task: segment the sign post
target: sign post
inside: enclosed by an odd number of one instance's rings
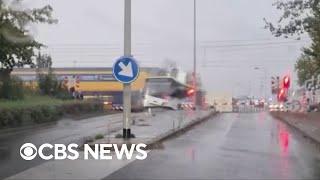
[[[123,111],[123,138],[126,139],[130,138],[131,136],[131,85],[129,84],[124,84],[123,87],[123,102],[124,106]]]
[[[124,82],[123,89],[123,103],[124,107],[123,114],[123,138],[130,138],[131,136],[130,124],[131,116],[131,84],[125,83]],[[124,25],[124,56],[131,56],[131,0],[125,0],[125,4]]]
[[[113,67],[113,74],[116,80],[122,83],[123,83],[123,106],[124,104],[123,113],[123,138],[130,138],[131,136],[131,131],[130,127],[131,123],[131,83],[135,81],[137,78],[139,74],[139,67],[136,60],[131,56],[123,56],[116,61]]]
[[[131,123],[131,83],[136,80],[139,74],[139,67],[136,61],[131,54],[131,0],[125,0],[124,19],[124,56],[118,59],[115,63],[113,67],[113,75],[119,82],[123,83],[123,107],[124,105],[123,112],[123,138],[127,139],[132,137],[131,132],[131,127],[130,129]]]

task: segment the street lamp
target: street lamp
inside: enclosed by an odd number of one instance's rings
[[[197,21],[196,13],[197,15],[196,6],[196,0],[194,0],[194,68],[193,66],[194,70],[193,68],[194,74],[195,77],[196,75],[196,71],[197,69],[196,70],[197,64],[196,60],[197,52],[197,31],[196,27]]]
[[[254,67],[254,70],[262,70],[264,74],[264,83],[263,87],[265,88],[264,91],[264,97],[266,100],[267,96],[267,69],[264,67]]]
[[[193,85],[195,89],[195,92],[197,92],[197,74],[196,76],[197,72],[197,41],[196,43],[197,39],[197,33],[196,28],[197,20],[196,13],[197,15],[196,7],[197,9],[196,4],[197,6],[196,0],[194,0],[194,47],[193,51],[194,57],[193,57],[194,62],[193,67],[193,83],[194,83]],[[197,93],[195,93],[194,96],[194,102],[196,106],[197,100]]]

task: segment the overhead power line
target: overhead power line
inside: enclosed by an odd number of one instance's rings
[[[284,42],[271,42],[255,43],[238,44],[234,44],[218,45],[202,45],[203,48],[216,48],[233,47],[243,47],[258,46],[275,45],[288,45],[295,44],[303,42],[308,42],[306,41],[288,41]]]

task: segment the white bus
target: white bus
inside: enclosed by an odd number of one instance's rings
[[[146,81],[144,91],[144,103],[143,103],[145,108],[149,108],[160,107],[167,108],[175,110],[183,108],[181,107],[187,105],[188,105],[193,108],[192,97],[195,93],[193,88],[190,86],[182,83],[171,77],[166,77],[161,76],[157,77],[151,77],[146,79]]]

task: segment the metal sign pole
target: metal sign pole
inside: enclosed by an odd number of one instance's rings
[[[130,124],[131,122],[131,85],[130,83],[127,83],[123,84],[123,103],[124,107],[123,114],[123,138],[130,138],[131,136]],[[125,0],[125,4],[124,25],[124,56],[131,56],[131,0]]]

